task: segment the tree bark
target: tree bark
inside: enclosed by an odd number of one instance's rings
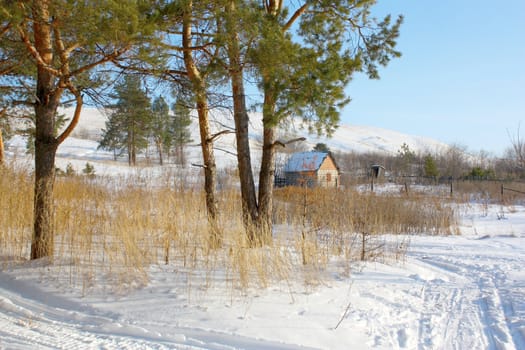
[[[54,214],[53,195],[55,175],[55,156],[58,145],[53,136],[53,128],[51,131],[51,138],[46,131],[46,127],[37,127],[37,135],[35,141],[35,177],[34,200],[34,229],[31,247],[31,259],[37,259],[45,257],[52,257],[54,250]],[[54,114],[56,109],[46,106],[42,106],[40,113],[36,112],[37,120],[37,125],[48,124],[47,121],[54,119]]]
[[[275,169],[275,157],[276,125],[274,121],[275,100],[271,89],[266,89],[265,94],[263,112],[263,146],[259,180],[259,214],[258,223],[261,233],[261,238],[265,244],[271,243],[272,236],[273,212],[273,196]]]
[[[0,165],[1,167],[4,163],[4,155],[5,153],[4,148],[4,144],[3,140],[2,131],[0,127]]]
[[[3,138],[2,129],[0,126],[0,166],[2,166],[4,164],[5,160],[5,154],[4,143]],[[1,110],[0,111],[0,119],[4,118],[6,114],[7,107],[5,107]]]
[[[242,215],[244,224],[249,242],[253,245],[261,244],[261,238],[256,227],[258,214],[257,200],[251,164],[251,160],[249,138],[249,118],[246,107],[245,98],[245,93],[243,81],[243,69],[240,55],[239,40],[234,23],[231,23],[229,28],[230,38],[228,45],[228,51],[233,99],[234,118],[236,134],[236,140],[238,167],[240,180],[242,203]],[[228,9],[231,16],[230,20],[235,19],[233,15],[235,8],[234,2],[230,2]]]
[[[196,104],[198,116],[201,145],[204,166],[206,203],[208,221],[210,229],[209,243],[211,247],[219,247],[222,243],[222,239],[218,223],[218,208],[216,196],[216,165],[213,147],[213,140],[210,129],[208,113],[209,109],[208,105],[206,83],[204,78],[194,62],[191,49],[192,43],[192,36],[191,27],[193,3],[189,1],[183,14],[183,25],[182,42],[184,50],[184,61],[188,76],[192,84],[192,88],[196,99]]]
[[[252,242],[256,239],[252,227],[257,220],[258,212],[253,173],[251,165],[251,160],[249,140],[249,117],[246,110],[244,88],[242,80],[242,70],[232,73],[232,85],[234,112],[234,116],[236,135],[237,156],[241,190],[243,217],[244,223],[248,231],[248,237]]]
[[[164,162],[163,157],[163,146],[162,141],[158,140],[156,142],[157,151],[159,156],[159,163],[162,167]]]
[[[35,134],[35,172],[34,205],[34,229],[31,247],[31,259],[36,259],[53,255],[54,247],[54,227],[53,190],[55,171],[55,158],[58,142],[55,136],[55,116],[63,89],[54,87],[55,77],[47,67],[52,65],[53,58],[51,29],[48,21],[49,17],[47,1],[33,3],[33,13],[34,19],[33,28],[35,48],[40,56],[41,60],[37,66],[37,86],[35,108],[36,129]]]

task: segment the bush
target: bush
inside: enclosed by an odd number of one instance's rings
[[[83,174],[89,177],[94,177],[95,175],[95,169],[93,165],[88,162],[87,162],[84,169],[82,170]]]

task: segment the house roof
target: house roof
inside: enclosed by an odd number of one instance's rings
[[[318,170],[325,159],[328,155],[328,153],[311,151],[312,152],[307,152],[295,153],[289,158],[285,166],[284,171],[287,172],[293,172],[314,171]]]

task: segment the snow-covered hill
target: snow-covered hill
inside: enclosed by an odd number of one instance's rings
[[[320,136],[309,134],[307,128],[302,127],[300,122],[295,122],[282,131],[280,138],[284,141],[303,136],[307,140],[293,145],[304,150],[310,150],[318,143],[324,143],[333,151],[364,153],[371,152],[395,155],[403,144],[407,144],[411,150],[417,153],[441,153],[450,146],[432,139],[400,133],[395,131],[373,127],[352,125],[341,125],[334,133],[332,137]],[[106,172],[114,172],[110,169],[118,165],[110,161],[114,159],[112,152],[97,149],[99,141],[107,119],[107,115],[104,111],[94,108],[83,108],[79,123],[73,133],[59,148],[57,154],[57,166],[64,169],[69,162],[77,169],[81,169],[87,161],[96,163],[105,162],[104,168]],[[215,142],[217,164],[219,168],[230,168],[236,166],[235,136],[231,133],[220,136]],[[256,168],[261,155],[262,133],[262,115],[258,113],[251,113],[250,128],[250,141],[253,163]],[[197,118],[194,114],[191,129],[193,142],[189,144],[185,151],[188,163],[201,164],[202,160],[200,148],[200,139]],[[211,113],[210,120],[213,132],[218,132],[224,130],[233,130],[234,125],[231,115],[224,113]],[[7,141],[7,154],[18,157],[26,152],[25,140],[19,136]],[[60,111],[69,117],[73,114],[73,107]],[[148,153],[154,158],[156,151],[152,148]],[[125,158],[121,158],[121,163],[125,163]]]
[[[341,124],[332,137],[320,136],[309,134],[306,128],[302,128],[300,121],[284,130],[282,137],[286,139],[302,136],[307,139],[299,146],[306,149],[311,149],[318,143],[325,143],[333,151],[364,153],[373,152],[391,154],[396,154],[403,144],[407,144],[411,150],[417,153],[434,152],[440,152],[446,150],[449,146],[439,141],[432,139],[375,127]],[[85,108],[82,112],[81,118],[74,134],[75,138],[88,138],[94,140],[101,136],[101,130],[105,127],[106,115],[101,111],[94,108]],[[226,152],[221,152],[220,149],[235,152],[235,140],[233,134],[220,136],[216,144],[219,162],[229,163],[235,161],[234,157]],[[250,134],[252,150],[257,157],[262,138],[262,117],[260,113],[251,113]],[[211,123],[214,130],[219,131],[226,129],[233,129],[233,121],[230,115],[222,113],[211,113]],[[195,147],[190,147],[190,157],[198,157],[192,161],[199,162],[199,134],[196,116],[191,128]],[[65,115],[72,115],[72,109],[65,109]]]

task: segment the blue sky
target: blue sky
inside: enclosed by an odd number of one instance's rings
[[[427,136],[451,144],[462,145],[473,153],[483,150],[500,157],[511,144],[509,133],[515,136],[521,123],[521,136],[525,139],[525,0],[510,0],[502,2],[463,0],[379,0],[374,10],[378,16],[390,13],[394,15],[403,14],[405,18],[397,48],[402,52],[402,57],[391,62],[388,67],[380,70],[381,80],[369,80],[365,75],[357,74],[346,90],[353,100],[342,112],[342,123],[375,126],[414,135]]]

